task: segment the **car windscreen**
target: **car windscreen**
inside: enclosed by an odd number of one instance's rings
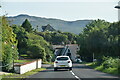
[[[58,58],[56,59],[58,60],[68,60],[68,57],[60,57]]]

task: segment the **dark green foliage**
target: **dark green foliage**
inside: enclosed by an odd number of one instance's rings
[[[30,32],[33,30],[32,27],[32,26],[28,20],[29,19],[26,19],[21,26],[27,31]]]
[[[41,36],[44,37],[45,40],[52,44],[56,45],[59,44],[57,45],[63,44],[67,44],[74,43],[72,44],[76,43],[76,35],[72,33],[66,32],[57,31],[55,32],[36,32],[36,34]]]
[[[45,53],[44,47],[43,49],[41,46],[37,45],[32,45],[28,47],[27,54],[31,57],[29,58],[38,59],[46,59],[44,58],[46,54]]]
[[[12,53],[13,55],[13,51],[10,45],[6,45],[5,47],[4,45],[4,55],[2,57],[2,61],[3,59],[2,65],[6,67],[4,67],[1,69],[4,71],[11,71],[9,70],[13,69],[13,58],[14,60]]]
[[[53,54],[51,50],[49,49],[50,45],[44,40],[42,36],[34,34],[34,32],[29,32],[29,33],[26,31],[25,30],[23,27],[14,25],[11,27],[14,29],[14,33],[18,34],[17,35],[18,43],[18,49],[20,50],[18,50],[21,56],[21,54],[26,54],[29,56],[26,58],[32,58],[36,59],[40,58],[44,61],[46,61],[46,55],[50,55]]]
[[[96,59],[97,58],[100,62],[100,60],[102,57],[103,56],[111,56],[116,57],[120,56],[119,53],[119,35],[120,35],[118,30],[120,27],[120,22],[113,23],[111,24],[103,20],[96,20],[94,21],[86,26],[86,27],[83,31],[81,34],[80,32],[77,42],[80,46],[80,51],[78,52],[80,55],[84,60],[92,61],[93,57],[93,53]]]
[[[13,31],[17,36],[18,41],[18,45],[17,45],[19,53],[21,54],[22,53],[26,53],[27,43],[28,45],[27,38],[28,40],[27,33],[23,27],[15,25],[12,25]]]
[[[53,42],[56,44],[62,44],[62,42],[66,43],[67,41],[67,36],[62,34],[55,34],[53,38]]]
[[[76,40],[77,37],[78,36],[74,34],[69,32],[65,32],[62,34],[66,34],[64,35],[68,36],[68,42],[69,40],[68,44],[69,43],[75,44],[77,39]]]
[[[120,21],[112,24],[111,24],[109,28],[108,29],[108,38],[109,46],[108,46],[110,50],[109,53],[111,53],[113,57],[114,56],[120,56],[119,54],[120,50]],[[114,54],[113,55],[113,53],[114,53]]]

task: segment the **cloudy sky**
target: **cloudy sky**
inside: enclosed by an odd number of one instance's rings
[[[21,14],[26,14],[34,16],[50,18],[55,18],[64,20],[69,21],[81,20],[86,19],[103,19],[110,22],[114,22],[118,20],[118,10],[114,8],[118,3],[119,0],[1,0],[0,3],[1,6],[2,4],[2,9],[0,11],[1,15],[8,14],[7,16],[15,16]]]

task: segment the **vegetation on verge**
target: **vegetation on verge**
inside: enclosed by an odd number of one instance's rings
[[[2,80],[7,80],[9,77],[9,79],[12,78],[10,79],[17,78],[25,78],[31,75],[38,73],[40,71],[47,70],[44,68],[37,68],[39,69],[32,70],[23,74],[10,73],[5,75],[2,75]]]
[[[105,57],[104,56],[103,61],[100,65],[99,62],[93,62],[85,64],[95,69],[96,70],[97,70],[107,73],[118,75],[120,75],[120,59],[119,58]]]
[[[17,52],[18,48],[17,49],[18,40],[16,39],[16,35],[17,34],[13,33],[13,29],[9,26],[8,22],[5,17],[4,15],[2,18],[2,25],[0,26],[2,29],[2,67],[3,65],[2,70],[5,71],[11,71],[13,68],[13,61],[14,59],[18,59],[18,50]]]

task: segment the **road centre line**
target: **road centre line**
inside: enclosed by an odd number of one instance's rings
[[[73,73],[73,71],[70,71],[74,77],[78,79],[78,80],[82,80],[80,78]]]

